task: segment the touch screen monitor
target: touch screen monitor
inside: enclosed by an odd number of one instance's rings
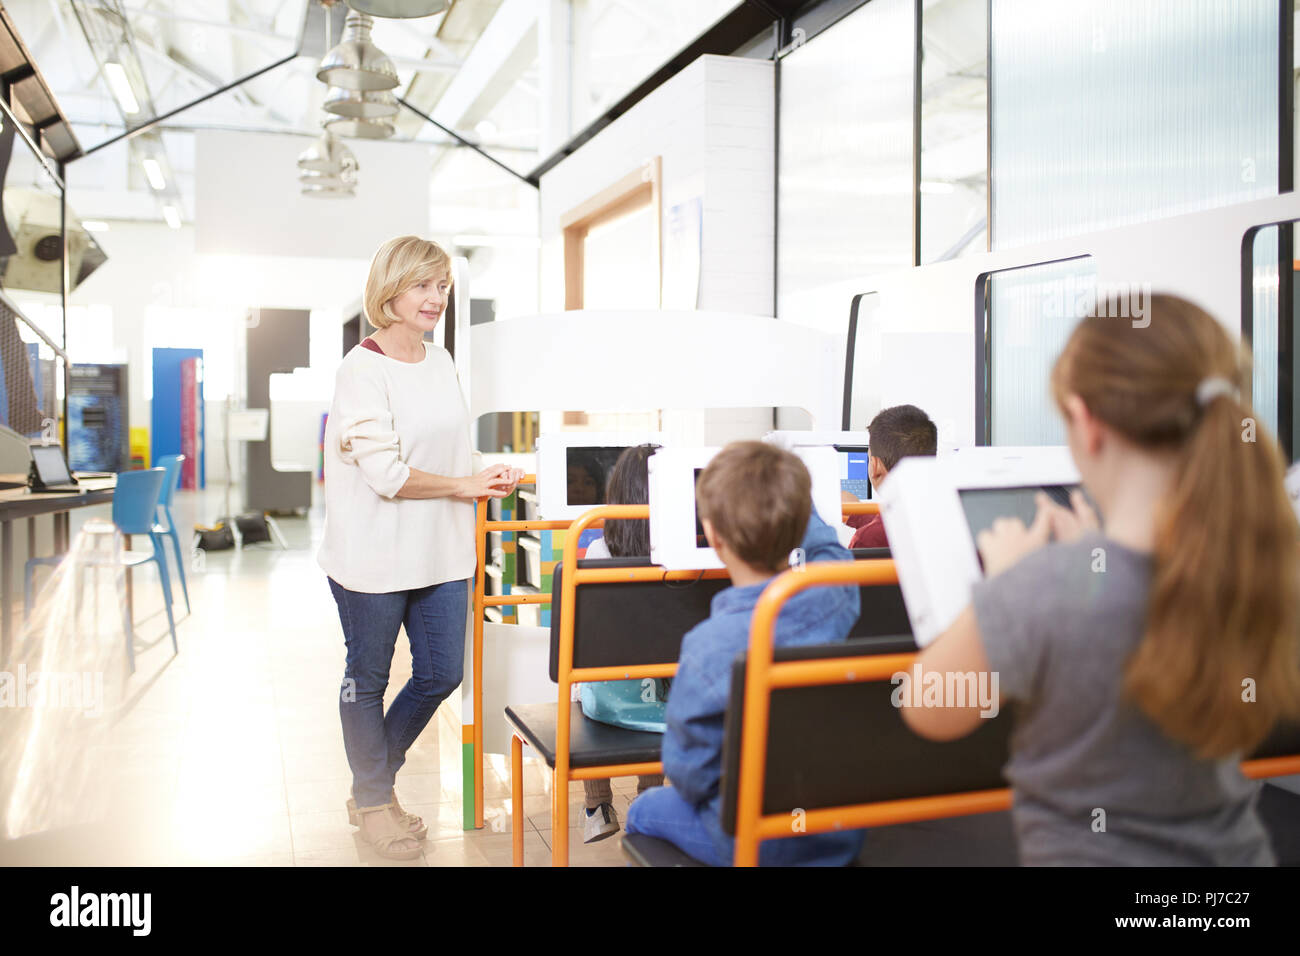
[[[867,446],[848,447],[836,445],[835,449],[838,457],[840,486],[841,491],[849,492],[861,500],[869,500],[872,496],[872,488],[869,478],[869,452]]]
[[[724,566],[705,538],[695,492],[699,476],[719,449],[715,448],[664,448],[649,458],[649,483],[651,558],[654,563],[672,570],[718,568]],[[840,503],[838,461],[833,447],[793,449],[809,470],[813,505],[824,518],[827,513],[837,516]],[[737,493],[743,500],[747,489],[738,489]]]
[[[546,520],[572,520],[594,507],[606,503],[606,493],[609,477],[618,458],[626,448],[646,443],[662,445],[662,436],[656,433],[618,433],[562,432],[539,436],[537,443],[537,468],[539,513]]]
[[[715,447],[702,448],[662,448],[648,459],[648,482],[650,517],[651,561],[668,569],[705,569],[720,568],[724,565],[704,538],[702,524],[699,517],[695,488],[699,476],[719,449]]]
[[[48,445],[30,445],[30,451],[41,483],[46,486],[63,486],[72,485],[73,481],[61,446],[56,444]]]
[[[971,587],[983,574],[975,538],[1001,517],[1018,517],[1028,526],[1036,515],[1036,497],[1041,491],[1068,508],[1070,491],[1079,485],[1079,476],[1067,448],[1055,446],[1035,448],[968,447],[948,456],[906,458],[899,462],[879,491],[883,519],[917,645],[925,646],[952,623],[970,601]]]
[[[860,500],[869,500],[873,495],[868,475],[869,452],[868,447],[869,435],[866,431],[850,432],[845,431],[831,432],[778,430],[767,433],[763,440],[796,453],[805,448],[831,447],[837,453],[839,490],[852,493]],[[832,521],[819,504],[818,510],[824,519]],[[838,515],[838,504],[834,514]]]

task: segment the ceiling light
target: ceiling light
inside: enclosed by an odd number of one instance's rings
[[[181,219],[178,211],[174,205],[167,204],[162,207],[164,217],[168,225],[173,229],[179,229],[181,226]]]
[[[132,89],[123,65],[114,62],[104,64],[103,71],[112,92],[124,112],[130,116],[140,112],[139,104]]]
[[[303,170],[299,175],[300,182],[306,185],[331,185],[352,188],[357,184],[357,166],[354,160],[352,163],[329,171]]]
[[[320,185],[304,185],[302,192],[303,197],[324,199],[335,198],[355,198],[355,193],[352,188],[344,187]]]
[[[156,158],[148,157],[142,161],[143,168],[151,186],[158,191],[163,191],[166,187],[166,182],[160,164]]]
[[[431,16],[444,12],[449,6],[448,0],[346,0],[348,6],[355,11],[379,18],[410,19]]]
[[[108,222],[96,220],[84,220],[81,224],[84,229],[89,232],[105,232],[109,230]]]
[[[358,91],[332,87],[324,102],[323,107],[326,111],[336,115],[355,118],[373,119],[394,116],[398,113],[398,105],[395,97],[391,91]]]
[[[324,126],[326,130],[340,136],[351,138],[370,139],[382,139],[390,137],[396,132],[393,124],[385,119],[378,119],[374,120],[357,118],[336,117],[325,122]]]
[[[343,40],[325,55],[318,69],[317,78],[328,85],[353,90],[392,90],[399,82],[395,67],[387,55],[370,41],[371,17],[358,13],[348,13]]]
[[[356,159],[351,150],[327,131],[309,147],[298,156],[297,165],[303,170],[331,171],[350,164],[353,168],[358,168]]]

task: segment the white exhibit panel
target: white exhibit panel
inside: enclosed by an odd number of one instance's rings
[[[483,739],[485,753],[509,754],[511,731],[502,715],[507,706],[523,706],[556,702],[557,691],[549,676],[550,628],[514,624],[501,624],[485,621],[483,627],[483,709],[484,720]],[[463,723],[472,724],[472,700],[462,718]],[[471,686],[467,680],[463,687]]]
[[[970,601],[972,585],[983,576],[975,538],[999,517],[1017,517],[1028,524],[1034,518],[1037,494],[1044,491],[1061,503],[1068,503],[1068,490],[1078,485],[1080,478],[1068,449],[1062,445],[1025,448],[972,447],[937,457],[908,457],[898,463],[880,490],[881,511],[917,646],[925,646],[952,624]]]
[[[605,494],[610,474],[619,456],[627,448],[645,444],[663,445],[663,435],[656,432],[599,432],[571,431],[542,434],[537,439],[537,489],[539,513],[544,520],[574,520],[592,508],[606,503]]]
[[[848,346],[852,353],[850,422],[864,425],[879,409],[902,403],[917,404],[939,425],[942,445],[971,445],[984,438],[976,433],[978,393],[976,371],[985,342],[981,291],[988,276],[1038,265],[1088,258],[1095,277],[1062,292],[1057,284],[1054,295],[1043,294],[1034,305],[1044,327],[1064,315],[1094,312],[1141,324],[1152,292],[1176,293],[1208,310],[1234,337],[1241,334],[1244,283],[1253,278],[1242,270],[1243,248],[1250,249],[1256,228],[1300,220],[1300,194],[1281,195],[906,269],[862,280],[857,290],[867,296]],[[1000,372],[996,362],[986,372],[996,408]],[[1010,334],[993,314],[989,335]],[[1044,395],[1049,369],[1041,369]],[[1034,328],[1033,315],[1020,318]],[[851,300],[842,306],[847,320]],[[1014,379],[1023,379],[1023,370],[1015,370]]]
[[[698,515],[695,488],[698,473],[707,467],[719,448],[667,448],[657,452],[648,459],[648,484],[650,515],[651,562],[670,570],[716,569],[724,566],[715,551],[703,543],[703,531]]]
[[[772,311],[775,167],[775,62],[750,58],[703,55],[663,83],[542,176],[539,193],[541,249],[541,310],[559,309],[564,302],[562,217],[604,188],[657,155],[662,161],[661,243],[664,280],[660,307],[768,313]],[[634,302],[623,299],[621,307],[630,308]]]
[[[409,144],[349,140],[361,167],[355,198],[325,199],[304,197],[298,178],[297,157],[309,140],[299,136],[202,129],[196,133],[195,162],[195,217],[196,251],[202,254],[344,258],[369,258],[383,242],[395,236],[426,234],[428,227],[429,151]]]
[[[575,310],[479,324],[468,331],[471,345],[469,385],[471,420],[492,412],[531,410],[645,411],[649,409],[711,409],[791,406],[806,410],[821,427],[837,425],[842,404],[843,338],[777,321],[770,317],[705,311],[617,311]],[[457,363],[465,386],[464,360],[458,336]]]

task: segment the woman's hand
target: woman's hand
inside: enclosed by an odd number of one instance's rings
[[[986,577],[992,577],[1012,566],[1025,556],[1047,544],[1051,537],[1054,506],[1044,493],[1037,496],[1038,509],[1032,525],[1027,529],[1019,518],[997,518],[989,529],[980,533],[977,538],[977,545],[983,558]]]
[[[462,499],[469,500],[486,497],[493,498],[504,498],[513,492],[525,473],[521,470],[500,464],[496,464],[486,468],[478,474],[460,479],[461,485],[455,496]]]

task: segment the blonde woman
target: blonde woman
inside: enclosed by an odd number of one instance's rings
[[[339,370],[324,440],[326,521],[318,562],[327,574],[339,612],[346,648],[346,664],[339,704],[345,747],[353,778],[348,818],[382,857],[414,860],[428,831],[420,819],[402,810],[393,783],[409,749],[447,695],[461,683],[469,578],[475,570],[474,499],[509,495],[523,472],[497,465],[472,475],[468,415],[450,354],[424,339],[443,316],[451,287],[450,258],[436,243],[408,235],[385,242],[374,255],[365,289],[365,313],[375,332],[346,355]],[[404,625],[411,649],[412,676],[384,713],[383,704],[398,633]]]

